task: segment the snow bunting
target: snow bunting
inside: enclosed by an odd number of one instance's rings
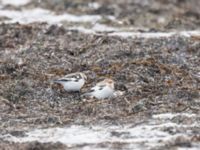
[[[114,81],[111,79],[106,79],[96,84],[96,86],[92,87],[90,91],[84,94],[83,96],[90,96],[94,97],[98,99],[103,99],[108,98],[113,96],[114,92]]]
[[[58,83],[62,85],[66,91],[73,92],[77,92],[77,91],[79,92],[85,83],[85,82],[87,79],[86,75],[83,73],[78,72],[76,73],[72,73],[65,76],[64,77],[57,80],[54,80],[54,83]]]

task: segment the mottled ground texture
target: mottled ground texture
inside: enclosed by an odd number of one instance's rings
[[[138,123],[147,118],[153,114],[169,112],[176,113],[176,112],[193,113],[199,115],[200,109],[200,36],[184,37],[177,35],[170,37],[153,39],[112,37],[102,33],[98,35],[84,34],[77,31],[54,25],[49,25],[45,23],[35,23],[23,25],[17,23],[11,24],[2,24],[0,26],[0,120],[0,133],[5,134],[9,133],[13,135],[23,136],[24,131],[35,128],[58,127],[74,124],[82,125],[107,123],[111,124],[126,123]],[[151,32],[162,31],[189,30],[197,30],[200,26],[200,0],[194,0],[189,1],[183,0],[144,0],[140,1],[136,0],[118,0],[100,1],[101,6],[96,9],[92,9],[86,6],[89,0],[79,0],[74,2],[65,0],[47,0],[40,3],[32,2],[24,6],[25,8],[42,7],[60,13],[67,12],[75,14],[84,14],[112,15],[122,22],[120,23],[108,20],[102,20],[102,22],[108,25],[118,27],[129,27],[146,28]],[[85,91],[92,85],[106,77],[110,77],[116,81],[116,89],[125,92],[122,96],[101,101],[93,99],[84,99],[80,100],[78,95],[67,93],[58,84],[52,84],[52,80],[60,77],[66,74],[79,71],[84,72],[88,77],[88,81],[86,86],[81,91]],[[66,147],[61,144],[50,144],[31,143],[17,144],[2,141],[0,144],[0,149],[57,149],[65,149]],[[195,133],[197,137],[195,142],[200,142],[200,132],[198,129]],[[6,9],[22,9],[12,6],[5,6]],[[167,149],[174,148],[176,144],[167,145]]]

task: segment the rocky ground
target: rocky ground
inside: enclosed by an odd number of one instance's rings
[[[68,125],[83,125],[107,123],[108,124],[129,123],[136,124],[145,120],[155,114],[170,112],[171,113],[190,113],[200,115],[200,35],[187,37],[178,35],[160,38],[125,38],[117,36],[110,36],[106,33],[94,34],[84,34],[75,29],[71,30],[64,26],[51,25],[39,22],[26,24],[15,23],[11,24],[3,24],[4,20],[8,20],[8,18],[1,17],[0,34],[0,117],[1,121],[0,130],[0,134],[9,134],[19,136],[23,136],[24,132],[34,128],[62,127]],[[87,7],[90,1],[79,0],[74,2],[66,0],[47,0],[40,3],[33,1],[23,6],[18,6],[6,5],[1,9],[19,10],[39,7],[51,10],[59,14],[65,12],[78,15],[83,14],[91,15],[114,16],[117,20],[110,20],[105,17],[98,22],[115,27],[132,28],[140,32],[153,32],[164,31],[162,32],[189,30],[198,30],[200,23],[200,1],[196,0],[189,1],[173,0],[166,0],[118,1],[111,0],[98,2],[100,6]],[[69,73],[79,71],[84,72],[88,77],[87,85],[82,90],[83,92],[100,80],[106,77],[110,77],[116,81],[116,89],[124,93],[118,97],[101,101],[93,99],[79,99],[77,94],[66,93],[61,86],[52,83],[52,80]],[[55,144],[50,143],[42,144],[37,142],[20,144],[1,140],[0,149],[66,149],[67,147],[59,143]],[[197,128],[192,142],[200,142],[200,130]],[[176,118],[176,122],[184,122],[188,124],[191,120]],[[176,147],[176,143],[168,144],[168,149]],[[63,24],[75,24],[66,22]],[[200,120],[198,116],[197,120],[198,124]],[[179,141],[177,145],[182,145]]]

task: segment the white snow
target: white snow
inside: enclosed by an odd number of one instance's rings
[[[166,113],[164,114],[159,114],[153,115],[153,118],[160,119],[171,119],[178,116],[182,116],[190,118],[190,117],[194,117],[197,115],[195,114],[181,113],[173,113],[175,114],[171,113]]]
[[[126,125],[120,125],[112,126],[105,125],[99,126],[101,125],[91,126],[82,126],[74,125],[63,128],[37,129],[26,133],[26,136],[22,137],[17,137],[9,135],[0,136],[2,138],[9,141],[20,142],[25,142],[38,141],[43,143],[52,142],[60,142],[68,146],[75,146],[81,144],[91,144],[92,145],[100,143],[114,143],[112,142],[126,143],[130,148],[134,148],[144,143],[145,143],[143,148],[148,147],[152,147],[151,148],[164,145],[167,142],[172,141],[179,136],[183,136],[190,139],[190,136],[186,134],[190,133],[188,128],[195,127],[199,127],[198,123],[194,123],[189,125],[181,124],[174,123],[169,120],[164,120],[167,118],[172,118],[172,116],[181,116],[186,117],[197,116],[194,114],[185,114],[187,113],[182,114],[178,113],[179,114],[172,114],[168,113],[166,114],[162,114],[156,115],[146,122],[136,126],[130,125],[132,124]],[[179,128],[183,128],[182,132],[175,133],[171,134],[164,129],[169,128],[175,129]],[[86,149],[93,149],[88,145]],[[198,144],[197,147],[200,147]],[[106,149],[108,148],[103,148]]]
[[[63,22],[77,22],[82,23],[86,22],[90,23],[92,27],[88,28],[87,28],[83,26],[72,26],[67,28],[70,29],[77,30],[83,33],[90,34],[99,34],[105,32],[109,36],[119,36],[125,38],[157,38],[168,37],[176,35],[182,36],[189,37],[193,35],[195,36],[199,36],[200,35],[200,31],[199,30],[195,31],[191,31],[163,32],[142,32],[144,33],[139,32],[131,31],[133,29],[126,28],[127,29],[113,27],[98,23],[102,18],[102,16],[98,15],[75,15],[66,13],[58,15],[57,16],[54,12],[44,9],[40,8],[37,8],[33,9],[29,9],[31,10],[23,9],[21,11],[13,10],[0,10],[0,16],[9,18],[11,20],[5,20],[2,22],[7,23],[13,23],[18,22],[24,24],[26,24],[36,22],[46,22],[49,24],[55,24],[62,25]],[[106,16],[111,20],[116,20],[116,18],[112,16]],[[98,5],[94,3],[95,7]]]
[[[119,31],[119,29],[112,27],[111,27],[101,24],[95,23],[97,24],[93,24],[95,25],[89,29],[90,28],[86,28],[82,26],[69,27],[68,29],[73,30],[77,30],[83,33],[90,34],[98,34],[98,32],[112,32]]]
[[[4,5],[9,5],[20,6],[28,4],[30,1],[31,0],[0,0],[0,2]]]
[[[200,31],[191,31],[173,32],[147,32],[143,33],[139,32],[131,32],[133,31],[127,32],[129,31],[124,32],[123,29],[111,27],[104,25],[96,23],[93,27],[89,28],[86,28],[82,26],[69,27],[69,29],[74,30],[76,30],[83,33],[88,34],[100,34],[99,32],[103,33],[104,32],[109,36],[118,36],[124,38],[164,38],[173,36],[177,35],[185,37],[190,37],[194,35],[200,35]]]
[[[137,32],[117,32],[111,33],[108,35],[113,36],[118,36],[126,38],[132,37],[130,38],[155,38],[170,37],[176,35],[187,37],[189,37],[193,35],[200,35],[200,31],[198,30],[196,31],[185,31],[169,32],[144,32],[145,33]]]
[[[93,31],[98,32],[110,32],[119,31],[119,29],[112,27],[107,26],[102,24],[95,24],[92,28]]]
[[[10,18],[12,20],[6,21],[3,22],[9,23],[20,22],[18,23],[26,24],[34,22],[46,22],[50,24],[58,24],[62,22],[62,21],[77,22],[89,22],[93,23],[101,19],[101,16],[97,15],[86,15],[78,16],[66,13],[61,15],[56,15],[52,12],[51,11],[39,8],[37,8],[30,10],[26,10],[26,9],[21,11],[9,10],[0,10],[0,16],[2,16]]]

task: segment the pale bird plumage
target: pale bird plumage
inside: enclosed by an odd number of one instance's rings
[[[90,91],[84,94],[84,96],[89,96],[94,97],[98,99],[103,99],[113,97],[114,93],[114,81],[111,79],[106,79],[98,83],[93,87],[92,87]]]
[[[54,83],[58,83],[62,85],[66,91],[73,92],[80,91],[83,86],[85,83],[87,79],[86,75],[83,73],[78,72],[76,73],[72,73],[65,76],[59,79],[55,80],[54,79]]]

